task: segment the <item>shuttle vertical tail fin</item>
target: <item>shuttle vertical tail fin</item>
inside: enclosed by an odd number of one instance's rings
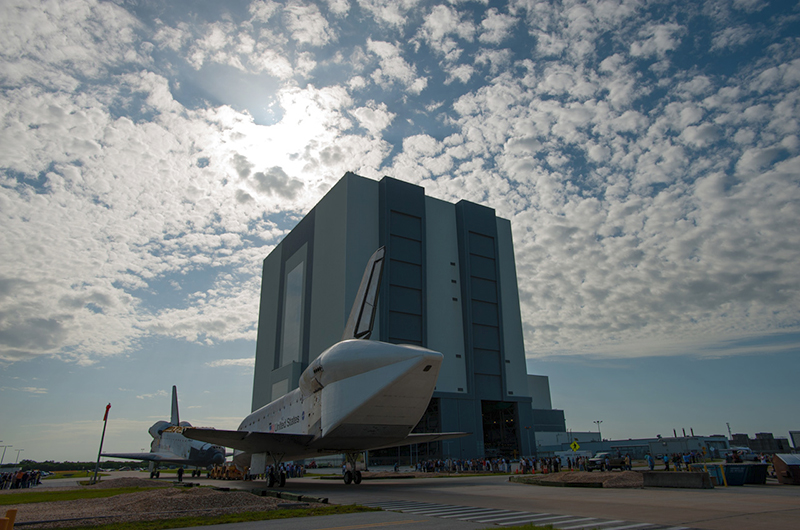
[[[384,263],[385,247],[381,247],[373,254],[368,262],[341,340],[354,339],[369,339],[373,328]]]
[[[171,416],[171,420],[170,420],[173,425],[180,425],[178,403],[177,390],[176,386],[172,386],[172,401]]]

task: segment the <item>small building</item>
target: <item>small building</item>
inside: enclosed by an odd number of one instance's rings
[[[787,438],[775,438],[773,433],[755,433],[755,439],[751,439],[747,434],[742,434],[738,433],[731,436],[731,446],[746,447],[755,453],[765,453],[769,454],[780,453],[790,453],[792,449]]]

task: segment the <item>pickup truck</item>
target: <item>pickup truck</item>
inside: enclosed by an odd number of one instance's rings
[[[611,453],[605,452],[600,452],[586,462],[586,470],[590,472],[596,469],[601,470],[606,470],[610,471],[616,468],[621,470],[625,470],[626,463],[624,457],[619,457]],[[606,469],[605,460],[607,456],[609,460],[608,470]]]

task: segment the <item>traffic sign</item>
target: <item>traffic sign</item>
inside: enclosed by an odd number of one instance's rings
[[[570,448],[575,452],[579,450],[580,446],[577,442],[578,441],[574,441],[570,444]]]

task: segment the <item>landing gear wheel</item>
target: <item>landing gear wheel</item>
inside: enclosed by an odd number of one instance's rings
[[[274,486],[276,481],[274,473],[271,470],[268,474],[267,479],[267,484],[270,488]]]
[[[353,476],[352,472],[348,471],[347,470],[344,474],[344,483],[347,485],[351,484],[353,480]]]
[[[151,471],[150,474],[150,479],[154,479],[155,477],[155,472]]]
[[[353,482],[356,484],[360,484],[362,480],[362,476],[361,472],[357,470],[357,471],[354,472]]]
[[[156,471],[155,473],[155,477],[156,479],[160,478],[160,471]]]
[[[279,483],[279,487],[284,487],[286,483],[286,474],[285,472],[281,472],[280,475]]]

